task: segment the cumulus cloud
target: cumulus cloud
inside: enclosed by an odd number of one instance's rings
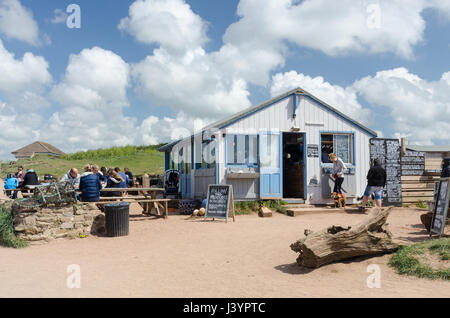
[[[356,91],[351,87],[342,87],[338,85],[333,85],[326,81],[320,76],[313,78],[303,74],[299,74],[294,71],[283,73],[279,73],[273,76],[270,90],[272,98],[292,89],[299,87],[304,89],[313,95],[334,107],[343,113],[367,125],[369,116],[369,110],[361,105],[358,101]]]
[[[131,34],[140,42],[148,44],[156,43],[167,49],[184,54],[185,50],[194,50],[204,45],[208,40],[206,35],[207,23],[191,10],[190,6],[183,0],[137,0],[129,7],[129,16],[121,20],[118,28]]]
[[[341,1],[323,0],[307,0],[303,1],[293,0],[241,0],[238,7],[238,13],[240,20],[229,27],[224,37],[225,42],[238,45],[251,39],[262,43],[273,44],[279,42],[286,41],[302,47],[319,50],[330,56],[345,55],[352,53],[367,53],[371,54],[386,53],[392,53],[410,59],[413,55],[413,47],[422,42],[425,26],[425,22],[421,15],[422,11],[427,8],[432,8],[448,13],[450,8],[438,1],[410,0],[406,6],[404,0],[396,0],[379,2],[346,0]]]
[[[424,144],[447,143],[450,138],[450,72],[444,73],[439,81],[427,81],[414,74],[410,73],[406,68],[398,68],[394,69],[377,72],[375,76],[367,76],[357,81],[353,84],[353,88],[371,104],[384,107],[392,119],[392,127],[396,133],[396,137],[407,137],[408,140],[414,143]]]
[[[67,19],[68,16],[67,13],[60,9],[55,9],[54,11],[54,15],[52,19],[49,21],[53,24],[65,23]]]
[[[20,40],[32,45],[36,46],[40,44],[39,35],[39,30],[37,22],[34,20],[32,12],[21,4],[19,0],[0,0],[0,32],[4,34],[8,38]]]

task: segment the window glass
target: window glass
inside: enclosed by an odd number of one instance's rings
[[[335,153],[338,157],[342,159],[344,163],[351,164],[353,163],[353,134],[329,134],[321,134],[321,151],[322,155],[321,159],[322,163],[332,163],[328,158],[328,153]]]
[[[263,155],[261,159],[261,166],[268,168],[279,168],[280,165],[279,160],[279,135],[262,135],[262,151]]]
[[[231,134],[226,136],[227,158],[227,164],[232,165],[258,165],[258,135],[235,135]]]
[[[249,164],[253,165],[257,165],[258,163],[258,137],[255,135],[251,136],[248,136],[248,142],[249,140],[248,149],[248,159]]]
[[[245,141],[246,140],[245,135],[237,135],[236,137],[237,141],[236,148],[236,153],[235,158],[236,156],[236,161],[235,163],[240,165],[244,165],[246,164],[245,155],[245,150],[246,146]]]

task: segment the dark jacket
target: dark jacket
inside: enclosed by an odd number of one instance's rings
[[[450,177],[450,158],[444,158],[443,163],[443,165],[441,174],[441,178],[445,178]]]
[[[128,177],[125,173],[121,172],[118,172],[118,174],[122,177],[124,181],[123,180],[120,184],[120,188],[127,188],[128,181]]]
[[[100,195],[101,184],[99,179],[98,176],[90,172],[87,172],[82,175],[80,179],[80,183],[79,188],[81,191],[81,200],[84,202],[97,202],[99,201]]]
[[[121,188],[121,183],[120,181],[113,178],[114,177],[109,177],[106,186],[106,188]],[[122,196],[122,192],[118,191],[120,192],[105,192],[105,196],[118,197]]]
[[[30,171],[25,174],[23,183],[22,183],[21,187],[24,187],[28,185],[39,185],[39,182],[37,174],[33,171]]]
[[[134,180],[133,175],[130,171],[126,171],[128,172],[125,172],[125,174],[128,178],[128,186],[133,187],[134,185]]]
[[[384,168],[382,166],[378,165],[374,165],[369,171],[367,177],[369,186],[380,186],[384,187],[386,184],[386,172]]]

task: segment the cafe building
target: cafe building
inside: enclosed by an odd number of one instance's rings
[[[370,156],[369,139],[377,137],[376,133],[301,88],[296,88],[256,106],[251,107],[229,117],[206,126],[198,133],[160,148],[165,154],[165,169],[176,169],[180,171],[180,188],[183,198],[200,199],[205,198],[209,184],[231,184],[233,188],[233,196],[235,200],[281,199],[293,202],[315,204],[326,204],[332,202],[331,195],[334,183],[331,177],[332,164],[328,159],[328,154],[334,151],[346,164],[345,180],[342,187],[349,203],[362,195],[366,185],[366,176],[370,166]]]

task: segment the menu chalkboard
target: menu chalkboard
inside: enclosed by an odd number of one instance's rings
[[[388,205],[402,205],[401,174],[401,169],[400,152],[401,148],[399,140],[395,139],[388,139],[374,138],[370,140],[370,157],[372,164],[375,159],[380,159],[383,167],[386,171],[387,177],[386,186],[383,192],[383,204]]]
[[[420,176],[424,174],[425,166],[425,153],[423,152],[410,151],[406,151],[402,157],[401,162],[402,176]]]
[[[434,233],[441,235],[444,233],[444,229],[446,222],[447,214],[449,205],[450,191],[450,178],[441,179],[439,183],[439,190],[437,194],[437,198],[434,207],[433,219],[432,219],[430,235]]]
[[[232,185],[209,185],[208,188],[206,209],[205,218],[221,219],[225,219],[227,222],[230,215],[230,211],[234,222],[234,213],[233,194]]]

